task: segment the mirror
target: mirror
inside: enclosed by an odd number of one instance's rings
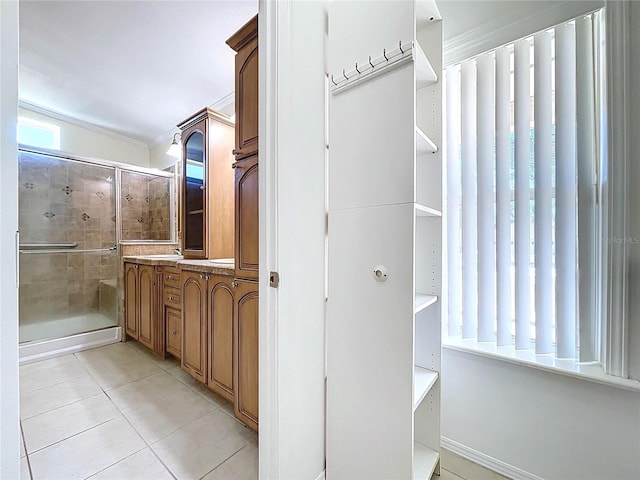
[[[165,176],[122,170],[120,180],[121,241],[148,241],[172,241],[174,237],[173,231],[175,223],[174,216],[175,209],[171,185],[173,181],[173,176]]]
[[[184,250],[204,250],[204,217],[205,195],[205,184],[204,177],[205,171],[204,138],[202,132],[196,131],[189,136],[184,145],[184,169],[183,173],[184,183]]]

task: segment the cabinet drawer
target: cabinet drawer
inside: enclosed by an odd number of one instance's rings
[[[171,269],[166,268],[163,275],[164,284],[165,286],[177,288],[177,289],[181,288],[181,275],[179,270]]]
[[[169,289],[165,289],[164,294],[164,303],[166,306],[174,308],[181,311],[182,302],[181,301],[181,294],[180,290]]]

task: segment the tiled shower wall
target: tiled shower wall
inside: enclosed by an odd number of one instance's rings
[[[122,240],[171,240],[170,197],[170,178],[151,176],[143,174],[128,172],[121,172],[121,187],[122,193],[121,202]]]
[[[79,250],[109,248],[115,244],[115,198],[114,169],[40,155],[21,152],[19,159],[19,227],[21,244],[77,243],[77,247],[66,253],[20,253],[20,300],[21,323],[37,321],[42,318],[53,318],[103,310],[106,315],[113,315],[115,310],[114,300],[106,298],[101,299],[101,284],[115,283],[117,275],[117,252],[79,252]]]

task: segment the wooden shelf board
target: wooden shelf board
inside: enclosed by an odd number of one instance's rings
[[[414,42],[414,58],[416,77],[416,88],[420,89],[437,83],[438,77],[422,48],[421,47],[418,42]]]
[[[437,152],[438,148],[434,142],[418,127],[416,125],[416,135],[415,133],[416,141],[416,156]]]
[[[425,309],[438,301],[438,297],[434,295],[431,295],[416,293],[414,303],[414,315],[421,311]]]
[[[414,366],[414,380],[413,403],[414,412],[438,379],[438,372],[416,366]]]
[[[442,217],[442,212],[433,208],[429,207],[419,204],[415,204],[415,208],[416,216],[425,217]]]
[[[439,453],[417,442],[414,442],[414,453],[413,476],[414,480],[430,480],[438,463],[439,457]]]

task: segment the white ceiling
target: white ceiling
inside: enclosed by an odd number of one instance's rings
[[[23,102],[104,128],[151,145],[167,135],[178,123],[205,106],[229,99],[234,89],[234,52],[225,44],[225,40],[257,13],[257,0],[213,1],[20,1],[20,45],[19,98]]]

